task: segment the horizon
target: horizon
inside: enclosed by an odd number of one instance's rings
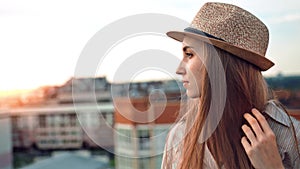
[[[180,82],[180,78],[176,79],[168,78],[147,79],[142,79],[131,81],[125,81],[113,82],[108,80],[107,77],[108,76],[104,76],[100,75],[101,76],[89,77],[73,77],[66,79],[67,80],[60,84],[50,84],[38,86],[36,88],[24,89],[18,89],[4,90],[0,90],[0,99],[13,97],[17,97],[24,94],[29,94],[34,91],[44,87],[60,87],[64,85],[67,82],[72,79],[79,79],[98,78],[106,78],[107,81],[112,84],[132,83],[154,82],[160,81],[175,80],[179,80]],[[271,76],[269,75],[263,75],[264,78],[275,78],[280,76],[285,77],[300,77],[300,74],[285,74],[279,73],[276,75]]]

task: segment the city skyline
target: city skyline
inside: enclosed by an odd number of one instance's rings
[[[196,1],[192,0],[188,1],[179,0],[173,1],[145,1],[141,2],[136,0],[124,1],[117,0],[103,3],[96,1],[90,1],[86,2],[80,1],[53,1],[45,3],[33,0],[27,1],[5,1],[0,2],[0,18],[3,24],[0,28],[0,34],[1,38],[0,43],[2,47],[0,54],[2,59],[0,63],[0,73],[1,77],[0,94],[5,94],[6,91],[32,89],[47,85],[61,85],[73,76],[78,59],[84,47],[94,34],[107,25],[119,19],[136,14],[147,13],[155,13],[171,15],[185,20],[189,22],[193,19],[194,15],[206,1]],[[239,1],[228,0],[220,2],[232,3],[239,6],[253,13],[265,23],[269,29],[270,33],[270,41],[268,50],[266,56],[275,62],[275,66],[263,74],[266,76],[273,76],[281,72],[285,75],[291,75],[300,74],[299,64],[299,60],[297,56],[297,46],[300,41],[300,35],[298,31],[300,27],[300,2],[290,0],[285,2],[281,1]],[[127,54],[124,56],[146,49],[145,46],[151,48],[160,48],[168,51],[179,58],[181,54],[180,49],[182,44],[167,40],[157,40],[157,37],[146,37],[139,39],[134,39],[125,46],[131,46],[132,49],[125,52],[111,51],[118,55]],[[102,72],[97,72],[96,76],[106,75],[110,80],[114,76],[113,73],[119,65],[110,65],[113,63],[121,64],[123,62],[108,61]],[[149,76],[150,72],[144,72],[144,74],[139,74],[136,79],[145,79]]]

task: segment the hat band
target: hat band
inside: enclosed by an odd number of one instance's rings
[[[197,34],[208,37],[209,38],[218,39],[216,40],[226,41],[222,39],[214,36],[207,33],[191,27],[188,27],[183,30],[186,32],[188,32]]]

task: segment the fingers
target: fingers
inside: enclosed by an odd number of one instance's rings
[[[256,109],[252,109],[253,116],[248,113],[244,113],[244,118],[248,121],[249,125],[242,125],[242,129],[245,134],[241,139],[241,143],[254,168],[283,168],[281,158],[279,154],[277,145],[276,141],[276,137],[268,123],[262,114]]]
[[[246,136],[249,140],[252,145],[256,143],[257,141],[256,137],[252,131],[248,126],[244,124],[242,127],[242,129]],[[247,139],[246,141],[248,142]]]
[[[267,139],[275,139],[275,136],[273,132],[265,118],[256,108],[252,109],[252,113],[254,114],[255,118],[251,115],[249,113],[245,113],[244,116],[244,117],[248,122],[250,126],[249,126],[245,124],[242,127],[242,129],[245,134],[245,135],[249,140],[251,144],[252,145],[256,144],[256,143],[265,141],[267,137]],[[252,127],[252,131],[251,129]]]
[[[248,113],[246,113],[245,115],[244,113],[244,118],[247,120],[250,125],[250,126],[253,130],[256,136],[259,137],[262,135],[263,135],[263,131],[260,126],[260,124],[253,116]]]
[[[257,109],[253,108],[252,111],[252,112],[260,124],[262,128],[263,131],[268,132],[266,131],[271,131],[271,129],[265,118]]]
[[[246,152],[248,153],[251,148],[251,146],[248,141],[246,137],[244,137],[246,136],[242,137],[241,142]]]

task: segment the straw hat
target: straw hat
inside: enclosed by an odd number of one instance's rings
[[[257,66],[263,71],[267,70],[275,64],[264,56],[268,47],[269,35],[267,27],[256,17],[247,11],[234,5],[222,3],[213,3],[205,3],[196,15],[190,26],[183,31],[185,32],[175,31],[166,32],[168,36],[174,39],[182,42],[185,36],[193,37],[211,44],[228,52]]]

